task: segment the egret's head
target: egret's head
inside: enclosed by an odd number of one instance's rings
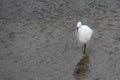
[[[81,27],[82,23],[79,21],[77,24],[77,28]]]

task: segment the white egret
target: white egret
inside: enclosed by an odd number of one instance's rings
[[[89,27],[86,25],[81,25],[83,24],[79,21],[77,24],[77,28],[76,33],[78,40],[78,42],[82,44],[82,53],[85,54],[86,44],[91,38],[93,33],[93,30]]]

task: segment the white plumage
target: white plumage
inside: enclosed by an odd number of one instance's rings
[[[82,25],[81,21],[80,23],[79,21],[77,24],[77,29],[76,33],[78,34],[76,34],[79,42],[82,44],[82,48],[84,48],[84,52],[85,54],[86,43],[91,39],[93,32],[93,30],[89,27],[86,25]]]

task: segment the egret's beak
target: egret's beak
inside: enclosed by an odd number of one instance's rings
[[[72,31],[77,31],[77,33],[79,28],[78,27],[71,30]]]
[[[76,30],[78,33],[78,29],[79,29],[77,26]]]

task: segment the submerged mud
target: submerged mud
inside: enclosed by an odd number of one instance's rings
[[[81,80],[85,78],[89,72],[89,55],[86,55],[86,54],[81,58],[80,62],[77,62],[79,63],[75,66],[74,73],[74,78],[77,80]]]

